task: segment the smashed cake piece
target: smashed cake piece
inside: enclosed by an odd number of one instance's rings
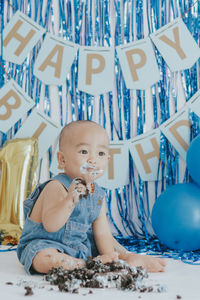
[[[83,268],[77,268],[73,270],[65,270],[61,267],[57,268],[52,268],[49,272],[44,278],[53,285],[57,285],[60,291],[63,291],[73,293],[78,293],[80,288],[116,288],[121,290],[138,291],[143,293],[146,292],[159,291],[151,286],[147,286],[143,283],[143,279],[148,277],[146,270],[141,267],[131,267],[125,262],[121,260],[116,261],[111,263],[102,264],[100,260],[95,260],[89,257],[86,262],[86,266]]]

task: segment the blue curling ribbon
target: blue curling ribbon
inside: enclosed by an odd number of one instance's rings
[[[5,252],[16,251],[17,248],[13,248],[13,246],[7,249],[0,249],[0,252]]]
[[[121,11],[121,2],[119,0],[115,0],[114,2],[116,15],[116,19],[115,34],[115,46],[121,45],[122,43],[122,39],[121,28],[121,26],[122,28],[120,19]]]
[[[135,182],[135,178],[136,174],[134,174],[133,161],[133,159],[130,153],[129,155],[129,162],[130,178],[132,178],[130,185],[131,194],[133,195],[134,193],[135,197],[134,200],[132,199],[135,203],[135,205],[137,210],[136,212],[133,208],[133,205],[130,200],[130,202],[129,206],[131,207],[130,212],[132,216],[137,216],[138,218],[139,212],[139,208],[137,198],[138,200],[138,194],[137,187]],[[140,237],[141,233],[141,228],[139,232],[138,229],[136,227],[138,224],[135,224],[132,220],[131,215],[130,217],[130,228],[132,236],[139,237]],[[140,228],[140,224],[139,223],[139,228]]]
[[[126,234],[128,234],[127,229],[128,225],[125,215],[125,211],[126,209],[123,204],[125,204],[125,202],[123,200],[123,195],[124,197],[123,192],[124,188],[119,188],[115,190],[116,204],[117,202],[118,211],[120,216],[120,220],[123,226],[124,231],[125,229]]]
[[[112,200],[112,196],[111,191],[106,191],[105,197],[107,204],[108,208],[108,212],[109,218],[112,223],[114,227],[117,231],[117,232],[121,237],[122,235],[122,233],[118,227],[112,216],[111,205]]]
[[[4,20],[4,1],[2,0],[0,2],[0,9],[1,13],[0,16],[1,32],[1,52],[0,61],[3,66],[4,66],[3,57],[3,36]],[[0,89],[4,84],[4,73],[5,73],[2,67],[0,65]]]
[[[157,255],[161,257],[170,258],[177,260],[181,259],[180,260],[186,263],[194,265],[200,265],[200,250],[194,251],[190,251],[186,252],[181,250],[177,251],[170,249],[165,246],[160,244],[159,240],[155,238],[145,239],[140,239],[133,237],[124,237],[120,235],[119,236],[115,236],[116,240],[122,245],[129,251],[139,253],[145,253],[149,255]]]
[[[155,48],[155,52],[158,60],[158,64],[161,71],[162,78],[160,82],[155,85],[152,90],[153,91],[154,115],[154,123],[156,128],[159,124],[157,124],[157,119],[156,114],[158,113],[157,109],[156,100],[156,94],[159,93],[161,112],[161,123],[162,123],[169,118],[169,106],[170,86],[171,82],[170,80],[170,76],[167,75],[168,71],[165,63],[163,59]],[[148,2],[149,7],[148,11],[154,12],[148,16],[148,20],[149,28],[150,32],[156,30],[170,21],[168,13],[170,12],[170,8],[166,6],[166,3],[162,3],[163,6],[161,8],[161,2],[154,4],[153,0],[152,2]],[[162,159],[160,162],[162,163],[162,183],[161,190],[165,190],[165,183],[164,179],[165,171],[163,160],[166,157],[170,156],[169,148],[167,144],[169,142],[161,136],[160,147],[160,156]],[[170,180],[167,182],[171,182],[170,176],[174,173],[171,172],[171,164],[167,159],[167,178]],[[156,191],[157,191],[158,183],[154,183],[156,184]],[[176,99],[174,96],[175,103],[176,105]],[[156,193],[155,197],[157,197],[157,193]]]
[[[50,98],[49,93],[49,86],[47,85],[45,85],[45,89],[44,102],[44,113],[48,115],[49,116],[50,116],[51,106]]]
[[[59,3],[59,16],[60,14],[59,21],[59,25],[60,31],[59,29],[60,35],[64,38],[62,39],[66,39],[68,36],[67,26],[68,18],[68,14],[66,17],[64,13],[65,11],[65,2],[64,0],[60,0]]]
[[[96,19],[95,26],[95,42],[98,44],[96,45],[100,45],[100,41],[99,22],[100,24],[99,15],[99,0],[96,0],[96,11],[95,9],[96,16],[95,21]]]
[[[163,135],[161,135],[160,152],[160,157],[162,157],[162,163],[167,162],[167,168],[166,185],[165,187],[164,172],[162,178],[162,191],[169,185],[179,182],[179,156],[177,152],[167,140]],[[170,21],[169,17],[165,18],[167,15],[165,10],[167,7],[162,7],[162,12],[164,15],[161,14],[161,25],[160,23],[159,14],[161,2],[155,4],[153,0],[152,2],[148,2],[149,6],[148,5],[149,18],[148,23],[150,31],[151,32],[157,29],[161,26]],[[162,80],[158,85],[159,91],[159,95],[166,98],[168,102],[171,81],[169,75],[167,79],[167,73],[166,67],[158,55],[159,68],[161,68]],[[196,71],[195,67],[193,67],[192,74],[189,69],[181,73],[182,79],[186,93],[187,100],[189,99],[195,91],[196,87],[195,73]],[[185,262],[193,264],[200,259],[199,252],[194,252],[182,253],[181,251],[178,253],[172,250],[171,250],[163,255],[177,259],[181,259]],[[161,122],[168,118],[169,118],[169,109],[168,105],[161,103]],[[194,113],[191,117],[191,131],[191,135],[198,134],[199,126],[197,119],[193,119]],[[179,0],[179,4],[181,8],[181,15],[187,10],[191,3],[186,5]],[[168,12],[172,11],[174,19],[177,15],[177,6],[173,5],[170,11],[168,7]],[[175,112],[177,109],[177,100],[175,92],[173,96],[175,104]],[[192,23],[195,19],[191,18],[187,23],[186,21],[187,26]],[[149,244],[147,245],[144,244],[143,250],[150,249]],[[154,254],[158,251],[154,246],[151,250]],[[184,181],[188,181],[188,176],[187,171],[185,175]],[[139,245],[136,245],[136,241],[134,251],[138,249]],[[162,249],[160,245],[158,248],[159,251],[158,254]],[[166,92],[162,91],[166,88]]]
[[[1,52],[0,61],[3,66],[4,66],[3,58],[3,34],[4,22],[4,1],[2,0],[0,2],[0,11],[3,12],[3,13],[0,14],[1,33]],[[0,68],[0,89],[4,84],[4,73],[5,73],[1,65]],[[4,146],[3,145],[7,138],[7,135],[2,132],[0,132],[0,146]]]
[[[118,72],[119,66],[117,58],[116,61],[117,65],[116,72],[116,83],[118,100],[119,114],[120,126],[120,130],[118,133],[119,138],[123,139],[123,135],[126,138],[130,138],[130,91],[126,89],[124,81],[120,69]],[[115,45],[119,45],[123,42],[130,42],[130,30],[126,29],[130,27],[130,20],[133,20],[133,14],[131,19],[128,15],[128,8],[130,5],[130,1],[123,1],[123,7],[121,6],[122,4],[120,1],[115,1],[116,21],[116,30]],[[125,193],[125,187],[121,196],[118,189],[116,191],[116,195],[118,202],[118,209],[122,219],[125,231],[133,232],[129,222],[127,222],[128,218],[127,207],[129,206],[128,199],[128,193]],[[143,131],[142,127],[143,121],[143,109],[145,111],[145,107],[141,107],[139,116],[137,124],[140,129],[140,133],[144,132]],[[143,14],[141,1],[137,1],[136,4],[137,12],[137,16],[139,16],[139,20],[142,20],[142,14]],[[141,22],[137,22],[137,37],[142,39],[143,35],[143,28]],[[121,24],[121,11],[125,12],[125,16],[123,20],[124,28]],[[140,205],[141,220],[145,219],[141,216],[144,212],[144,206]],[[137,202],[137,189],[132,189],[135,193],[135,198]],[[126,128],[125,129],[125,133],[122,132],[122,127]],[[139,187],[143,189],[142,182]],[[125,122],[122,126],[122,119]],[[148,201],[148,191],[146,195]],[[122,198],[124,203],[122,206]],[[123,36],[124,41],[121,40]],[[141,214],[141,209],[143,209],[143,211]],[[123,28],[126,30],[123,32]],[[143,221],[143,227],[145,226]],[[121,117],[124,113],[123,118]],[[128,213],[131,215],[131,212]],[[133,13],[133,9],[131,12]],[[133,27],[133,21],[132,24]],[[131,31],[134,32],[134,30]],[[127,188],[130,189],[130,187]],[[141,198],[141,192],[140,195]]]
[[[60,123],[62,127],[63,125],[63,112],[62,97],[62,86],[59,86],[58,89],[59,98],[60,102]]]
[[[193,1],[189,1],[182,3],[180,0],[179,4],[181,12],[181,16],[182,15],[184,14],[183,19],[184,22],[193,36],[197,43],[198,45],[199,43],[199,27],[200,29],[199,20],[199,14],[198,16],[199,8],[199,2],[194,5]],[[198,89],[197,74],[197,63],[199,66],[199,61],[198,61],[190,68],[192,69],[185,70],[181,72],[181,76],[186,95],[186,100],[188,101]],[[185,12],[188,10],[187,14]]]
[[[104,46],[105,44],[110,47],[111,45],[111,31],[109,18],[110,14],[110,1],[106,0],[103,2],[103,6],[104,5],[102,9],[103,9],[104,13],[104,24],[103,22],[104,30],[104,37],[103,35],[104,41]]]

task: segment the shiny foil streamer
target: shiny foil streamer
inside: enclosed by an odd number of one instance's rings
[[[2,58],[3,54],[3,36],[4,20],[4,14],[2,13],[4,10],[4,1],[0,1],[0,12],[1,10],[0,18],[1,32],[0,30],[1,37],[0,35],[1,41],[1,51],[0,62],[3,66],[4,68],[4,62]],[[5,73],[2,67],[0,65],[0,89],[4,84],[4,77]]]
[[[58,0],[59,12],[59,28],[58,33],[60,37],[82,45],[115,46],[131,42],[144,37],[144,17],[143,6],[147,7],[147,21],[149,34],[163,26],[175,18],[182,15],[193,3],[185,0],[156,1],[150,0],[114,0],[114,20],[110,18],[110,9],[111,1],[107,0]],[[66,86],[59,87],[60,111],[60,121],[62,126],[72,120],[87,119],[96,121],[107,129],[110,135],[111,139],[126,140],[144,132],[146,120],[145,95],[144,91],[127,90],[125,84],[117,56],[115,56],[115,87],[116,93],[110,93],[96,97],[78,91],[78,54],[66,79]],[[152,184],[141,180],[130,156],[129,164],[130,176],[130,182],[128,186],[107,192],[108,215],[118,235],[129,235],[133,242],[130,246],[131,251],[147,251],[158,254],[163,251],[158,242],[153,242],[151,235],[152,231],[150,221],[150,198],[149,194]],[[153,127],[156,128],[172,115],[168,104],[173,98],[174,111],[177,112],[177,98],[176,75],[173,76],[155,47],[156,56],[161,75],[161,81],[150,88],[153,108]],[[41,40],[34,48],[20,67],[8,62],[6,68],[9,75],[16,80],[21,87],[25,87],[26,92],[34,99],[36,106],[40,107],[41,82],[33,74],[34,63],[41,46]],[[164,190],[170,185],[179,182],[179,155],[161,133],[160,157],[162,180],[155,182],[155,199],[159,196],[160,192]],[[36,1],[13,0],[12,4],[16,10],[19,9],[41,25],[48,31],[54,33],[54,12],[51,0],[46,2],[42,0]],[[187,100],[199,89],[199,61],[191,69],[181,72],[181,77]],[[199,45],[200,3],[197,3],[183,19]],[[190,120],[192,128],[191,133],[191,140],[199,134],[199,120],[196,115],[190,113]],[[6,25],[13,13],[13,9],[5,1],[4,14],[1,18],[1,24]],[[45,112],[51,117],[51,100],[49,96],[49,87],[45,85]],[[3,134],[1,140],[1,146],[7,139],[12,138],[12,131],[16,132],[21,125],[19,121],[7,135]],[[185,261],[193,261],[198,260],[198,251],[190,254],[181,254]],[[115,221],[112,205],[115,201],[121,221]],[[176,252],[170,251],[164,253],[174,258],[180,257]],[[111,36],[111,24],[115,20],[115,37]],[[136,105],[136,119],[132,120],[132,109]],[[3,84],[4,76],[1,69],[0,74],[1,87]],[[98,111],[98,116],[94,113],[94,109]],[[145,236],[146,240],[137,240]],[[184,180],[188,180],[187,173]],[[119,241],[123,243],[123,238]],[[1,33],[3,29],[1,25]]]
[[[1,41],[0,64],[1,62],[0,71],[0,88],[4,85],[5,81],[5,72],[3,68],[5,68],[5,63],[2,57],[3,55],[3,32],[5,19],[6,15],[5,12],[5,8],[4,1],[1,0],[0,3],[0,12],[1,10],[0,19],[0,35]],[[0,133],[0,146],[3,145],[7,138],[7,135],[1,132]]]
[[[5,69],[5,64],[2,57],[3,55],[3,37],[4,19],[4,13],[1,12],[4,12],[4,1],[1,0],[0,3],[0,13],[1,11],[0,18],[0,34],[1,43],[0,62],[2,66],[0,66],[0,88],[4,85],[5,77],[5,73],[3,69],[3,66]],[[6,139],[6,135],[4,133],[0,132],[0,145],[3,145]]]
[[[140,239],[128,236],[128,237],[119,236],[115,236],[118,242],[122,245],[129,251],[137,253],[144,253],[150,255],[156,255],[160,257],[168,258],[172,258],[176,260],[181,260],[185,263],[196,265],[200,265],[200,252],[199,250],[195,251],[183,252],[185,251],[178,251],[172,250],[163,245],[160,244],[159,240],[154,238],[146,239]]]
[[[154,48],[157,59],[157,61],[161,74],[161,80],[152,87],[153,102],[154,108],[154,120],[155,128],[157,127],[170,117],[169,107],[170,95],[172,89],[175,90],[173,86],[172,78],[172,74],[166,65],[163,58],[159,53],[156,48]],[[174,154],[177,157],[177,152],[173,151],[173,149],[170,150],[171,146],[167,139],[161,134],[160,145],[160,158],[162,179],[160,183],[158,182],[155,183],[155,200],[159,194],[158,190],[163,191],[166,187],[166,181],[169,183],[173,181],[175,183],[171,177],[174,173],[171,169],[176,170],[173,167],[174,159]],[[150,1],[147,3],[148,7],[148,21],[149,33],[153,32],[155,31],[169,22],[170,22],[170,15],[171,9],[169,3],[167,5],[166,1],[160,1],[154,4],[154,1]],[[175,106],[176,106],[177,100],[176,94],[174,97]],[[165,170],[166,172],[166,180],[165,178]],[[174,153],[173,156],[170,154]],[[160,112],[158,109],[159,106]],[[177,161],[176,157],[175,161]]]
[[[190,31],[193,37],[196,41],[199,46],[199,16],[198,11],[199,13],[199,4],[198,2],[194,4],[194,1],[188,0],[190,1],[179,1],[180,12],[184,22]],[[189,100],[194,94],[198,89],[197,76],[197,70],[199,70],[199,59],[190,69],[182,71],[181,74],[186,96],[186,100]],[[188,9],[190,10],[186,13],[185,13]]]

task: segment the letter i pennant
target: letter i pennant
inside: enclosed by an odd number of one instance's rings
[[[45,154],[49,147],[53,144],[61,129],[59,125],[58,125],[49,117],[37,109],[34,109],[32,113],[30,115],[25,121],[22,126],[14,137],[15,138],[22,138],[33,137],[38,139],[39,160],[40,159],[45,155]]]

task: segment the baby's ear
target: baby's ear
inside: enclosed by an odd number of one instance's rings
[[[65,160],[63,152],[59,151],[58,150],[57,155],[58,167],[59,169],[63,169],[65,165]]]

